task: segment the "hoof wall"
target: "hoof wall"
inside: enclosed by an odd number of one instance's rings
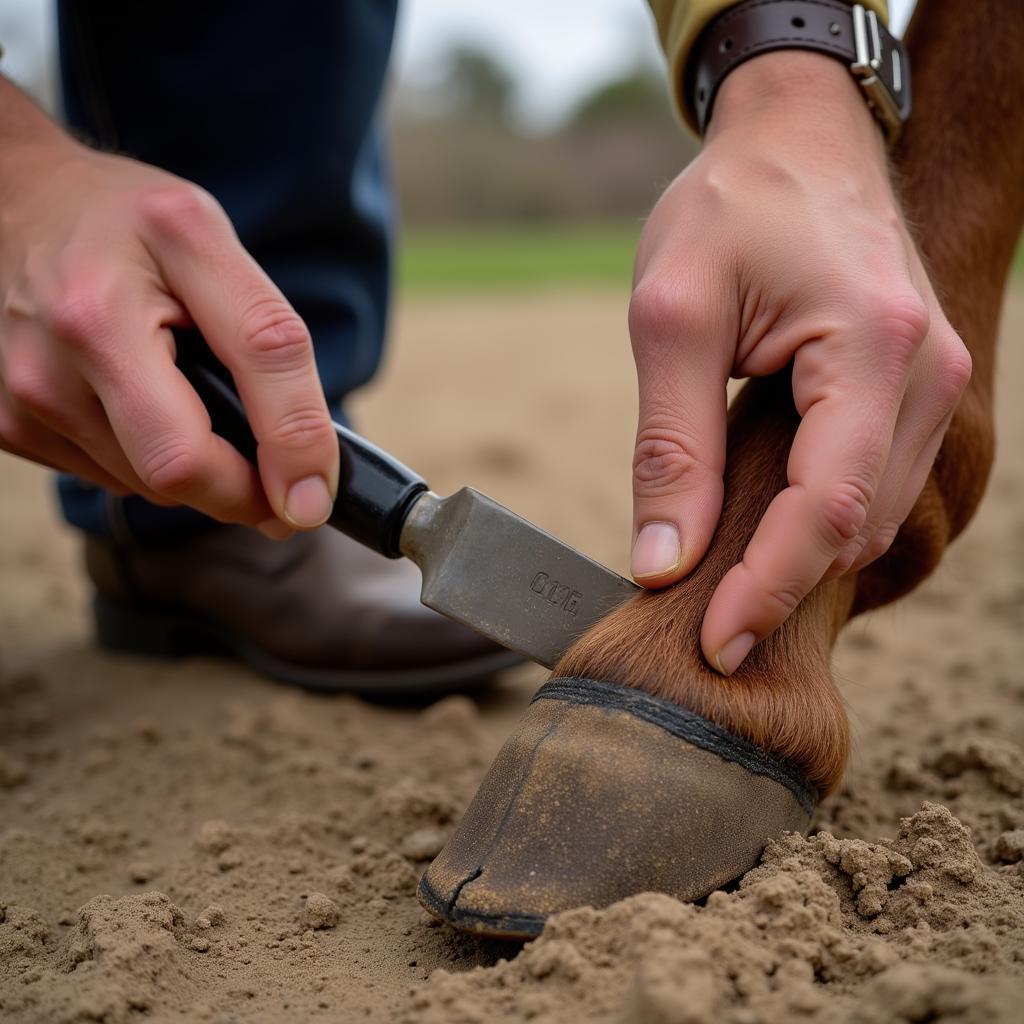
[[[585,904],[600,908],[639,892],[656,890],[686,901],[701,898],[755,866],[766,843],[786,831],[806,832],[818,796],[793,766],[682,707],[628,687],[582,679],[554,679],[541,688],[518,727],[502,749],[450,840],[422,877],[417,895],[429,913],[461,930],[505,938],[528,939],[540,933],[548,915]]]

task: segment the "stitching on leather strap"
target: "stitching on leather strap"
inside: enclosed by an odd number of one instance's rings
[[[804,810],[810,815],[817,804],[818,793],[795,765],[762,749],[688,709],[633,688],[601,681],[575,677],[550,679],[535,695],[532,702],[545,699],[626,712],[675,736],[731,762],[738,764],[753,773],[767,777],[789,789]]]
[[[712,23],[716,26],[723,25],[750,10],[767,6],[776,6],[788,0],[755,0],[744,5],[742,10],[735,7],[719,15]],[[844,2],[840,0],[803,0],[804,3],[820,7],[838,14],[849,13],[852,8],[854,1]]]

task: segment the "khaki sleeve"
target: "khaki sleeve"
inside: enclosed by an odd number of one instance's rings
[[[727,8],[736,4],[739,0],[649,0],[663,49],[668,60],[674,105],[678,113],[693,132],[697,128],[689,119],[682,99],[683,75],[688,55],[702,29],[717,14]],[[884,19],[888,19],[887,0],[863,0],[864,4],[873,9]]]

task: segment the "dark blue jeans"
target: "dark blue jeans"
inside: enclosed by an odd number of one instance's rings
[[[397,0],[304,0],[296,5],[249,0],[178,0],[171,4],[118,0],[59,0],[60,65],[67,127],[105,149],[117,151],[168,170],[208,189],[226,209],[243,243],[303,317],[312,332],[320,375],[331,408],[340,415],[343,396],[372,377],[381,358],[388,298],[392,208],[377,108],[391,47]],[[158,508],[137,497],[123,499],[69,477],[61,477],[59,491],[65,519],[85,531],[122,538],[157,537],[209,522],[191,510]]]

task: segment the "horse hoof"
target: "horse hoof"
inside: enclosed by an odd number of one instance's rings
[[[461,930],[504,938],[530,938],[540,933],[549,914],[584,905],[600,908],[641,891],[658,891],[686,901],[699,899],[755,866],[767,841],[786,831],[806,832],[818,796],[792,765],[686,709],[632,688],[584,679],[557,678],[544,685],[496,759],[452,837],[422,877],[417,895],[429,913]]]

